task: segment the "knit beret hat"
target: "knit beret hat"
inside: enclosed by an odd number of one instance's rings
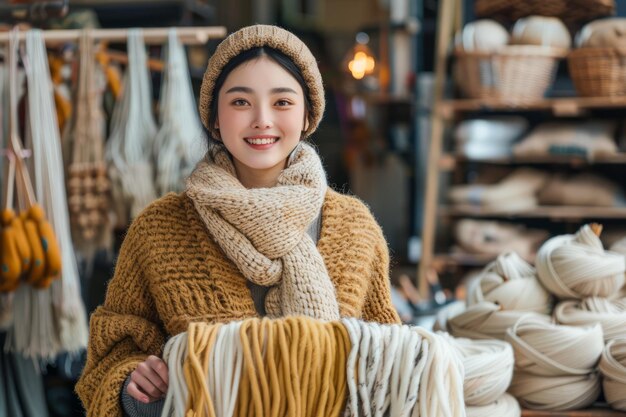
[[[226,64],[233,58],[245,51],[257,47],[266,46],[280,51],[292,60],[299,69],[308,88],[308,99],[312,109],[308,116],[309,124],[308,129],[303,133],[306,138],[315,131],[323,115],[325,104],[323,83],[315,58],[306,45],[296,36],[290,32],[279,27],[270,25],[253,25],[241,29],[233,33],[220,43],[214,53],[209,60],[203,79],[200,93],[199,110],[202,123],[216,138],[220,136],[213,126],[209,126],[209,116],[211,109],[211,98],[214,92],[215,82]]]

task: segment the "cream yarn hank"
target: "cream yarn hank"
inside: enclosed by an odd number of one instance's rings
[[[448,336],[448,341],[462,359],[464,370],[464,397],[466,406],[487,406],[497,401],[507,390],[511,382],[513,374],[514,356],[510,344],[499,340],[474,340],[462,338],[455,338]]]
[[[604,298],[596,297],[590,297],[580,301],[563,301],[557,305],[553,314],[556,321],[561,324],[576,326],[588,326],[599,322],[602,327],[605,342],[618,338],[626,337],[626,303],[624,299],[613,301]]]
[[[323,260],[311,238],[307,235],[307,228],[320,212],[327,188],[325,173],[318,155],[310,145],[301,143],[295,152],[292,162],[279,176],[277,186],[270,188],[246,189],[238,180],[231,160],[225,152],[218,152],[213,159],[200,162],[188,180],[186,193],[193,201],[194,205],[214,239],[247,279],[259,285],[272,287],[266,297],[266,310],[269,318],[292,315],[302,315],[324,320],[339,320],[339,309],[334,287],[330,279]]]
[[[510,310],[545,314],[549,314],[551,310],[552,298],[539,282],[536,276],[536,270],[514,252],[510,252],[499,255],[496,260],[489,264],[479,276],[468,294],[468,307],[483,301],[493,302],[506,311]]]
[[[625,284],[626,258],[619,254],[605,251],[599,238],[589,225],[585,225],[574,235],[565,235],[554,237],[543,244],[537,255],[536,264],[539,279],[548,290],[560,298],[579,299],[591,296],[610,297],[616,293]]]
[[[545,410],[566,410],[583,408],[591,404],[600,394],[600,380],[595,368],[603,349],[602,328],[597,324],[591,327],[582,328],[556,325],[539,320],[535,317],[529,316],[520,319],[512,328],[508,329],[506,339],[513,347],[515,354],[515,371],[510,391],[523,405],[529,408]]]
[[[521,405],[529,409],[560,411],[582,409],[592,404],[598,397],[601,391],[599,374],[596,372],[586,375],[546,377],[534,375],[522,372],[515,372],[509,392],[516,397]]]
[[[504,340],[507,329],[515,324],[520,317],[529,314],[533,314],[540,319],[549,322],[550,316],[520,311],[505,311],[499,306],[494,303],[484,301],[469,307],[463,312],[447,320],[447,329],[454,337],[464,337],[472,339],[497,339]]]
[[[467,417],[521,417],[521,409],[517,400],[512,395],[505,393],[493,403],[482,406],[467,406],[466,411]]]
[[[603,352],[599,367],[600,372],[603,376],[603,386],[605,398],[612,408],[626,412],[626,338],[615,339],[608,342]]]
[[[522,371],[533,375],[551,377],[555,376],[588,375],[594,371],[604,348],[603,334],[601,326],[597,324],[587,327],[578,327],[558,325],[539,320],[535,316],[522,317],[513,327],[508,329],[505,340],[512,345],[515,355],[515,371]]]

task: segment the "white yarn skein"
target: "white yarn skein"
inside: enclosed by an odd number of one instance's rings
[[[626,258],[622,255],[604,250],[601,241],[589,225],[585,225],[574,235],[567,235],[557,236],[545,242],[538,251],[536,265],[539,279],[548,290],[560,298],[572,298],[579,299],[591,296],[609,297],[615,294],[625,284]]]
[[[622,300],[612,301],[604,298],[596,297],[590,297],[580,301],[564,301],[558,304],[555,309],[554,314],[555,319],[558,323],[575,326],[588,326],[599,322],[602,327],[605,342],[618,338],[626,337],[626,303]]]
[[[241,321],[227,323],[219,329],[211,356],[211,360],[209,366],[209,387],[212,397],[215,409],[216,415],[226,417],[232,417],[234,413],[243,366],[243,349],[241,344],[240,333]]]
[[[187,333],[183,332],[170,338],[164,347],[163,358],[168,366],[168,374],[169,384],[162,412],[160,417],[184,417],[188,393],[188,389],[185,377],[183,371],[183,366],[187,353]]]
[[[515,324],[519,318],[528,314],[532,314],[547,322],[550,322],[550,316],[517,311],[503,311],[500,306],[490,302],[483,301],[468,308],[463,312],[447,320],[447,327],[450,333],[456,337],[464,337],[472,339],[498,339],[503,340],[507,329]]]
[[[515,372],[509,392],[516,397],[522,406],[529,409],[560,411],[582,409],[592,404],[598,397],[601,391],[599,374],[596,372],[586,375],[564,376],[547,377],[534,375],[522,372]]]
[[[399,355],[398,351],[400,347],[400,342],[402,326],[381,326],[383,340],[382,363],[376,376],[377,382],[374,387],[374,396],[372,404],[375,417],[382,417],[386,413],[391,402],[389,384],[391,373],[393,369],[394,359]]]
[[[607,343],[600,362],[599,369],[604,378],[603,381],[604,394],[608,403],[616,410],[626,411],[626,338],[612,340]]]
[[[466,407],[467,417],[521,417],[521,409],[517,400],[512,395],[505,393],[493,403],[482,406],[470,406]]]
[[[512,345],[515,355],[515,371],[522,371],[533,375],[551,377],[558,376],[587,375],[593,372],[601,356],[604,346],[602,327],[598,324],[587,327],[578,327],[558,325],[538,320],[534,317],[528,316],[522,318],[512,327],[507,330],[506,341]]]
[[[509,343],[498,340],[476,340],[448,337],[449,343],[458,352],[462,359],[465,374],[464,385],[464,396],[466,406],[486,406],[495,402],[505,393],[511,382],[513,375],[514,356],[512,347]]]
[[[514,252],[510,252],[501,255],[484,269],[469,293],[467,302],[468,306],[484,301],[489,301],[501,306],[503,310],[509,310],[529,312],[536,312],[542,314],[549,314],[552,306],[552,297],[539,282],[536,276],[536,270]]]
[[[360,322],[356,322],[355,325],[359,326],[361,334],[359,352],[357,379],[358,380],[357,385],[359,391],[360,409],[365,417],[370,417],[371,415],[372,408],[370,404],[370,393],[368,389],[369,382],[368,379],[370,368],[369,370],[368,362],[372,362],[370,358],[372,352],[370,351],[372,339],[370,329],[365,323]]]
[[[347,376],[348,397],[344,414],[346,416],[359,416],[359,405],[358,398],[359,398],[355,372],[358,365],[358,357],[360,346],[360,327],[355,319],[343,319],[342,322],[348,332],[351,344],[351,349],[346,362],[347,371],[346,378]]]

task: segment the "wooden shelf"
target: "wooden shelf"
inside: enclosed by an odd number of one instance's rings
[[[626,417],[626,412],[622,412],[605,408],[592,408],[592,409],[569,411],[549,411],[527,410],[526,409],[522,410],[522,417]]]
[[[450,169],[457,163],[475,163],[499,165],[526,165],[539,164],[543,165],[552,164],[566,165],[575,167],[597,165],[626,164],[626,153],[620,153],[612,156],[600,157],[590,160],[581,157],[569,156],[548,156],[526,157],[494,158],[472,159],[462,155],[449,153],[441,156],[440,165],[443,169]]]
[[[482,218],[492,217],[493,218],[546,218],[554,220],[560,220],[579,221],[583,219],[626,219],[626,208],[622,207],[597,207],[575,206],[539,206],[533,209],[513,212],[483,209],[479,207],[468,205],[456,205],[452,206],[441,206],[440,209],[442,214],[447,216],[458,217],[464,216]]]
[[[558,116],[577,116],[586,110],[595,109],[602,109],[621,108],[626,107],[626,96],[619,97],[576,97],[548,98],[539,100],[518,102],[499,99],[459,99],[443,100],[440,104],[438,110],[444,118],[452,118],[456,112],[482,111],[550,111]]]

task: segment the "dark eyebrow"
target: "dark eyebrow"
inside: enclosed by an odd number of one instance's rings
[[[226,94],[235,92],[252,93],[253,91],[251,88],[247,87],[240,86],[236,86],[231,88],[225,92]]]
[[[284,93],[288,93],[297,94],[297,92],[291,88],[285,87],[278,87],[280,88],[275,88],[271,90],[271,93],[275,94]]]

